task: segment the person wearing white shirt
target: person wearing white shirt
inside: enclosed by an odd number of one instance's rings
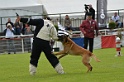
[[[122,27],[122,23],[120,22],[120,18],[117,14],[117,11],[116,13],[115,11],[114,16],[111,17],[112,21],[114,21],[117,25],[118,28],[121,28]]]
[[[55,40],[58,40],[57,31],[52,22],[51,22],[49,17],[48,17],[45,19],[34,19],[26,18],[22,18],[19,16],[17,16],[18,21],[23,22],[21,23],[26,23],[30,25],[36,26],[36,28],[34,32],[33,43],[31,54],[30,58],[29,71],[31,75],[35,75],[35,74],[37,70],[38,62],[42,51],[43,52],[44,52],[45,55],[48,60],[53,67],[56,71],[56,72],[60,74],[64,74],[63,68],[56,56],[53,54],[52,49],[50,43],[51,38]]]
[[[14,40],[14,33],[15,33],[14,29],[10,23],[8,23],[6,27],[7,27],[4,31],[5,38],[7,39],[7,46],[8,54],[10,54],[12,50],[12,53],[13,51],[15,55],[16,52],[14,42],[13,38]]]

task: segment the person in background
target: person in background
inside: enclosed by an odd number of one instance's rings
[[[95,10],[90,3],[89,8],[89,12],[93,13],[92,14],[92,19],[95,20]]]
[[[5,38],[7,39],[7,46],[8,54],[11,54],[11,51],[15,52],[13,53],[16,54],[16,48],[15,50],[14,39],[13,41],[14,37],[15,32],[14,29],[11,24],[12,23],[8,23],[5,30],[4,31]]]
[[[65,16],[64,24],[65,30],[71,31],[72,30],[72,26],[71,21],[68,15]]]
[[[117,13],[116,11],[113,16],[112,15],[111,20],[115,22],[116,23],[116,27],[119,28],[123,27],[122,26],[122,22],[120,22],[120,18],[118,14]]]
[[[84,7],[85,5],[85,15],[84,20],[86,20],[87,15],[89,12],[92,13],[92,19],[95,20],[95,11],[91,4],[90,5],[86,5],[85,3]]]
[[[26,37],[25,39],[24,37],[24,44],[28,51],[29,52],[31,52],[31,41],[30,37]],[[24,35],[28,35],[33,34],[32,30],[30,29],[30,25],[29,24],[25,24],[25,26]]]
[[[92,13],[88,12],[90,13],[87,13],[87,17],[86,20],[84,20],[80,26],[80,29],[81,31],[84,35],[84,47],[86,50],[89,44],[89,51],[92,52],[93,52],[93,48],[94,38],[95,36],[94,35],[95,33],[97,37],[98,35],[98,26],[96,21],[92,19]],[[96,30],[96,33],[93,32]]]
[[[27,23],[27,24],[36,26],[35,33],[34,31],[33,44],[30,58],[29,71],[31,75],[33,75],[37,72],[36,71],[38,65],[38,61],[40,57],[42,51],[44,52],[46,57],[56,71],[56,72],[60,74],[64,74],[63,68],[56,56],[54,55],[51,48],[50,43],[51,38],[55,40],[58,40],[57,33],[56,29],[53,24],[50,20],[50,18],[48,17],[45,19],[37,19],[21,18],[18,14],[17,17],[18,21],[22,22],[23,23]]]
[[[6,27],[9,22],[14,29],[14,25],[10,18],[8,18],[8,20],[6,24]]]
[[[20,35],[21,34],[22,24],[23,23],[19,22],[16,18],[14,25],[15,29],[15,35]]]
[[[25,26],[25,28],[24,35],[33,34],[32,29],[31,31],[30,25],[26,23]]]

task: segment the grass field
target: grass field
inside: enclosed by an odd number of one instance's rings
[[[81,60],[82,58],[78,56],[71,56],[69,55],[61,59],[60,61],[64,68],[64,71],[67,73],[62,75],[56,73],[55,71],[46,59],[43,53],[41,55],[38,66],[36,75],[34,76],[30,76],[28,70],[30,57],[30,53],[20,54],[6,55],[0,55],[0,82],[123,82],[124,80],[124,56],[120,57],[115,57],[116,52],[114,48],[110,48],[112,49],[102,49],[94,50],[94,54],[101,60],[101,62],[97,62],[93,59],[92,58],[91,64],[93,67],[93,71],[89,73],[86,73],[87,69],[81,62]],[[124,48],[122,48],[122,54],[124,54]]]

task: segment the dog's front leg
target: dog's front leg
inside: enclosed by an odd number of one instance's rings
[[[62,55],[57,58],[59,59],[67,55],[68,54],[62,54]]]
[[[56,53],[53,54],[56,55],[60,55],[65,54],[65,51],[64,50]]]

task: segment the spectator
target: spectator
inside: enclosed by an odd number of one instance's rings
[[[33,43],[32,50],[30,58],[31,58],[29,67],[29,71],[31,75],[33,75],[37,72],[36,71],[38,65],[38,61],[40,57],[42,51],[44,52],[46,57],[49,61],[53,67],[54,67],[57,72],[57,73],[62,74],[64,73],[63,68],[59,62],[59,61],[56,56],[52,53],[52,48],[51,50],[50,42],[51,38],[54,39],[58,39],[57,34],[57,32],[54,26],[50,20],[44,19],[36,19],[20,18],[17,14],[17,19],[22,22],[24,23],[28,23],[27,24],[36,26],[36,28],[34,34]]]
[[[71,31],[72,30],[71,21],[68,15],[65,16],[64,24],[65,30]]]
[[[91,6],[93,5],[86,5],[85,3],[85,15],[84,20],[86,20],[87,15],[86,17],[87,13],[91,12],[92,14],[92,19],[95,20],[95,11],[93,7]]]
[[[113,16],[112,15],[111,20],[115,22],[116,23],[116,27],[121,28],[122,26],[122,22],[120,22],[120,18],[117,13],[116,11]]]
[[[91,6],[93,5],[89,5],[89,12],[93,13],[92,14],[92,19],[95,20],[95,11],[93,7]]]
[[[29,24],[25,24],[25,28],[24,35],[32,34],[33,33],[31,29],[30,30],[30,25]]]
[[[8,18],[8,22],[6,23],[6,27],[9,22],[14,29],[14,26],[13,21],[12,23],[10,18]]]
[[[83,21],[81,25],[80,24],[80,29],[81,31],[84,35],[84,48],[87,49],[88,44],[89,46],[89,51],[92,52],[93,52],[93,48],[94,36],[94,30],[96,30],[96,36],[98,36],[98,27],[96,21],[92,19],[92,13],[88,12],[90,13],[87,13],[87,19]]]
[[[16,18],[14,25],[15,29],[15,35],[20,35],[21,34],[22,24],[23,23],[19,22]]]
[[[11,24],[12,23],[8,23],[7,26],[7,27],[4,31],[5,38],[7,39],[7,46],[8,54],[11,54],[11,51],[15,52],[13,53],[16,54],[15,46],[14,43],[14,39],[13,41],[14,37],[14,33],[15,33],[14,29]]]
[[[31,45],[30,47],[31,43],[31,39],[29,37],[25,37],[27,38],[24,38],[24,44],[28,51],[29,53],[31,50]],[[24,35],[28,35],[33,33],[31,30],[29,25],[27,24],[25,24],[25,28]]]

